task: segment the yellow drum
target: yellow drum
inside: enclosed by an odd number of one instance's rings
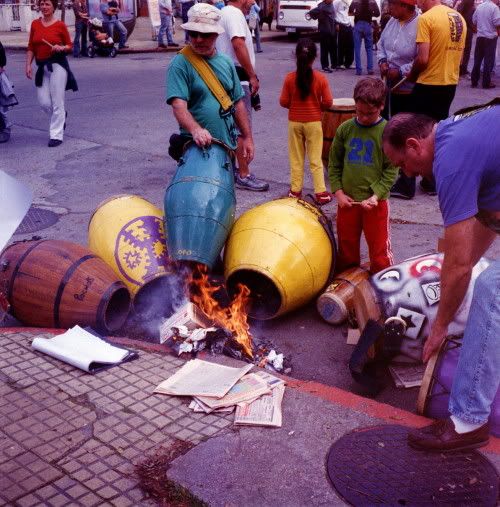
[[[333,235],[328,234],[326,217],[315,207],[303,201],[292,198],[283,198],[260,205],[244,213],[234,224],[225,248],[224,269],[228,290],[233,293],[240,282],[250,289],[251,305],[248,313],[253,317],[260,319],[270,319],[303,305],[316,296],[324,287],[328,280],[334,264],[334,244]]]
[[[156,305],[155,314],[171,314],[169,276],[172,272],[166,246],[163,212],[142,197],[131,195],[120,195],[109,199],[100,204],[94,212],[89,223],[89,248],[108,263],[124,282],[134,297],[133,304],[136,311],[143,312]]]

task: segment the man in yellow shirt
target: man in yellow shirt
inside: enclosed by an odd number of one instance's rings
[[[459,78],[459,69],[464,48],[467,29],[464,18],[456,11],[445,5],[441,4],[440,0],[417,0],[417,4],[423,13],[418,20],[416,41],[417,45],[417,55],[407,80],[416,83],[411,94],[411,103],[413,112],[425,114],[439,121],[448,117],[451,104],[454,98]],[[434,182],[423,179],[421,183],[421,189],[431,195],[436,195]]]

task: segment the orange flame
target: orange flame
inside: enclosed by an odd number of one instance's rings
[[[206,265],[198,265],[191,278],[190,285],[197,290],[191,291],[191,300],[195,304],[211,319],[218,325],[232,332],[235,339],[242,347],[244,352],[249,358],[253,358],[252,343],[252,338],[249,330],[250,327],[247,321],[247,314],[246,310],[250,297],[250,290],[244,284],[238,284],[237,288],[237,292],[228,308],[222,308],[213,295],[220,289],[220,285],[215,285],[209,282]]]

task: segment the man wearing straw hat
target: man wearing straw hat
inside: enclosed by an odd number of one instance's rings
[[[181,25],[187,34],[190,48],[208,64],[233,103],[232,107],[225,111],[205,81],[182,52],[173,59],[167,71],[167,103],[172,106],[174,115],[180,126],[181,135],[192,138],[197,145],[203,147],[211,144],[213,138],[221,141],[234,151],[237,146],[238,134],[242,137],[243,154],[249,162],[254,157],[254,145],[245,106],[242,100],[244,94],[233,63],[227,56],[217,53],[215,45],[218,36],[225,30],[219,25],[220,11],[212,5],[200,3],[195,5],[188,11],[188,22]]]
[[[448,326],[461,305],[468,288],[474,266],[500,233],[500,146],[497,133],[500,120],[500,105],[494,101],[483,107],[462,112],[438,123],[428,116],[411,113],[400,113],[389,121],[383,133],[383,147],[386,155],[409,176],[435,176],[439,202],[445,228],[444,259],[441,274],[441,290],[437,313],[423,350],[423,360],[427,361],[438,352],[448,333]],[[462,346],[449,400],[450,417],[438,421],[427,427],[409,432],[409,445],[418,449],[437,452],[468,449],[487,445],[489,438],[489,418],[500,381],[500,260],[496,259],[476,279]]]

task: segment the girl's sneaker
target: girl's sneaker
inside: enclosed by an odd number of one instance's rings
[[[322,205],[330,203],[332,201],[332,197],[331,194],[325,191],[326,192],[316,193],[315,196],[315,201],[318,205]]]
[[[297,192],[295,192],[290,189],[288,195],[288,197],[292,197],[300,199],[302,197],[302,193],[301,191]]]

